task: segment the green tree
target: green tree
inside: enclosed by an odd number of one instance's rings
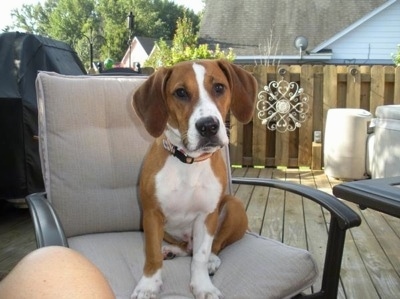
[[[186,14],[197,27],[201,19],[192,11],[188,11],[183,7],[167,0],[47,0],[42,4],[24,5],[19,9],[13,10],[12,15],[14,23],[8,30],[19,28],[31,33],[38,34],[66,42],[75,49],[83,62],[88,66],[90,56],[89,45],[92,41],[94,52],[94,59],[102,61],[109,57],[118,62],[123,56],[127,48],[130,37],[130,33],[126,25],[127,14],[131,11],[135,14],[135,27],[132,35],[158,38],[171,39],[176,29],[176,20]]]
[[[216,46],[214,50],[211,50],[207,44],[198,44],[198,38],[195,32],[193,22],[185,15],[177,21],[176,31],[171,45],[163,39],[160,39],[156,44],[156,49],[152,55],[144,64],[144,66],[156,68],[163,66],[170,66],[182,61],[197,59],[214,59],[223,58],[233,62],[235,56],[231,48],[227,53],[226,53],[220,49],[219,45]]]
[[[56,7],[59,0],[48,0],[42,5],[41,3],[29,5],[23,4],[20,9],[13,9],[11,12],[11,16],[14,21],[14,24],[8,27],[5,31],[10,31],[16,29],[14,28],[19,28],[27,32],[41,35],[48,36],[47,32],[49,27],[49,16],[55,7]]]
[[[99,0],[98,11],[101,16],[103,21],[102,25],[104,30],[104,35],[107,45],[103,45],[102,52],[103,56],[112,56],[118,60],[122,58],[127,48],[130,37],[126,25],[126,19],[129,12],[132,11],[135,17],[133,35],[157,38],[172,39],[174,33],[176,29],[176,20],[183,15],[186,11],[183,7],[175,5],[174,3],[167,0],[126,0],[122,1],[108,0]],[[195,24],[199,24],[200,20],[197,15],[189,11],[188,14]]]
[[[53,10],[49,16],[48,35],[55,39],[63,41],[69,44],[75,49],[87,68],[90,68],[89,58],[90,60],[90,44],[92,44],[94,50],[93,55],[95,59],[99,58],[99,41],[96,37],[101,35],[100,26],[101,20],[98,14],[95,10],[95,4],[94,0],[58,0],[57,6]]]

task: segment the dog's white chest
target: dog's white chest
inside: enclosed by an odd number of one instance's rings
[[[165,229],[167,232],[176,238],[185,239],[191,236],[192,226],[193,222],[198,215],[203,214],[208,214],[214,211],[223,192],[221,184],[211,168],[210,160],[205,161],[193,164],[185,164],[181,162],[176,158],[171,156],[167,160],[164,166],[156,176],[156,194],[163,212],[166,218]]]

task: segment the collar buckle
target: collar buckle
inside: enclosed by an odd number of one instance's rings
[[[195,162],[200,162],[205,160],[211,157],[213,153],[207,153],[198,157],[199,158],[194,158],[189,156],[183,151],[179,149],[168,140],[167,139],[163,139],[163,145],[166,150],[170,152],[173,156],[177,158],[182,162],[186,164],[192,164]]]

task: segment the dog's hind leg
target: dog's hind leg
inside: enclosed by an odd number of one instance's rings
[[[242,202],[237,198],[233,196],[229,195],[225,195],[221,202],[220,207],[218,225],[217,231],[215,237],[213,241],[212,249],[212,253],[217,255],[222,249],[238,240],[242,238],[248,228],[248,222],[247,215]]]
[[[166,232],[164,234],[164,241],[165,241],[171,244],[162,246],[162,251],[164,260],[167,260],[172,259],[178,256],[186,256],[190,255],[192,251],[191,244],[188,242],[182,241],[178,241]]]
[[[165,260],[174,259],[172,258],[186,256],[190,255],[190,253],[178,246],[174,245],[165,245],[162,247],[162,251],[164,259]]]

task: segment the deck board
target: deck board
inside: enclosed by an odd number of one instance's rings
[[[389,258],[385,253],[385,244],[379,241],[383,239],[390,238],[394,241],[389,235],[379,237],[374,233],[372,225],[377,222],[383,225],[383,221],[378,220],[382,218],[380,214],[369,210],[364,212],[360,212],[361,217],[364,224],[358,229],[353,231],[353,236],[357,241],[357,245],[364,262],[366,265],[368,273],[370,276],[373,284],[377,289],[378,293],[384,298],[396,298],[400,293],[399,277]],[[395,243],[390,243],[390,247],[397,248],[397,255],[399,252],[400,246]],[[387,228],[386,231],[390,231]]]
[[[0,202],[0,280],[14,267],[21,258],[34,249],[36,245],[33,228],[33,225],[28,211],[23,209],[17,209],[5,202]]]
[[[350,230],[347,234],[342,263],[341,277],[338,294],[338,298],[350,299],[399,298],[400,290],[400,219],[371,210],[361,210],[354,204],[345,202],[363,218],[361,226]],[[330,219],[329,213],[314,202],[286,192],[276,189],[243,185],[234,185],[233,189],[236,196],[240,198],[245,206],[249,219],[249,226],[253,231],[270,238],[284,242],[289,245],[308,249],[313,255],[319,268],[323,267],[328,228]],[[12,209],[8,206],[0,204],[0,279],[25,255],[35,248],[35,243],[32,224],[28,211],[24,210]],[[245,168],[235,168],[232,172],[233,176],[242,177],[251,177],[274,178],[301,184],[324,191],[331,194],[333,186],[342,182],[328,177],[321,171],[313,171],[305,169]],[[313,286],[317,291],[320,287],[321,276]]]

